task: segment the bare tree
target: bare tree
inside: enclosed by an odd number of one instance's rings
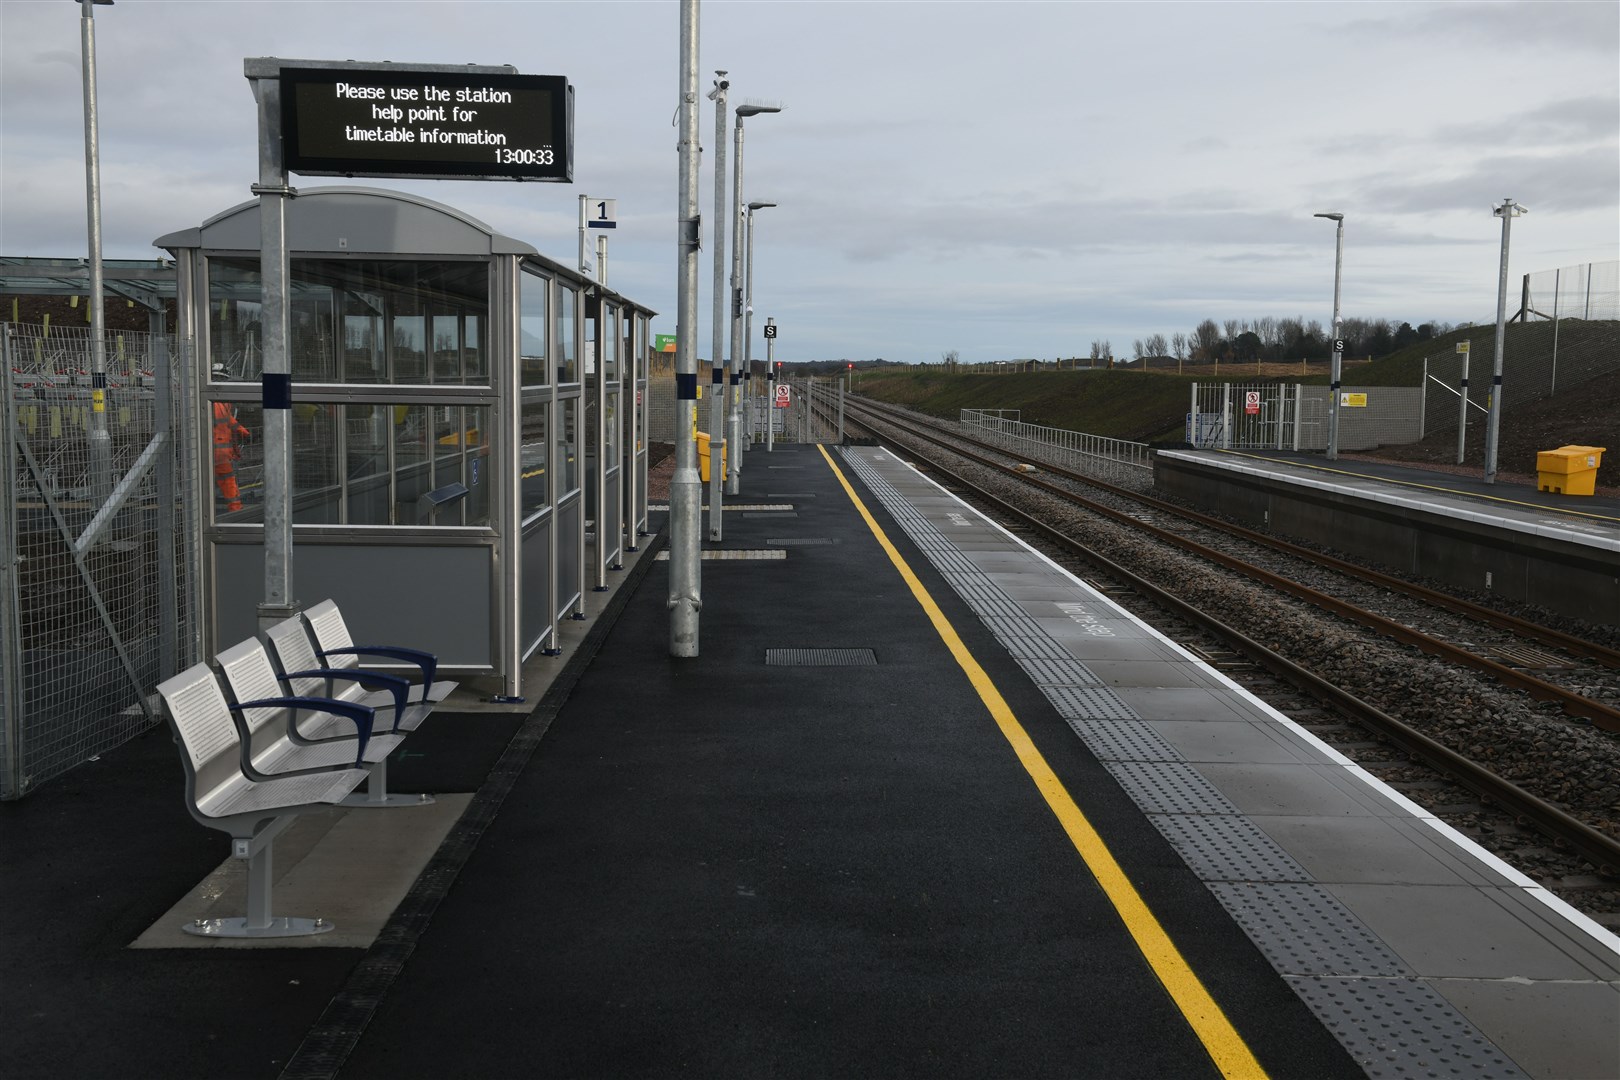
[[[942,355],[942,360],[947,369],[954,372],[957,368],[959,363],[959,351],[954,349],[946,351]]]
[[[1144,341],[1149,355],[1157,357],[1163,357],[1169,355],[1169,348],[1165,336],[1161,333],[1155,333],[1148,336]]]
[[[1179,361],[1183,360],[1187,357],[1188,349],[1188,338],[1186,334],[1181,332],[1177,332],[1172,336],[1170,344],[1172,356]]]
[[[1218,360],[1221,340],[1219,328],[1213,320],[1206,318],[1197,325],[1190,337],[1189,342],[1192,359]]]

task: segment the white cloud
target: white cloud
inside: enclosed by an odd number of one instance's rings
[[[717,68],[728,69],[734,104],[752,98],[782,103],[784,112],[747,122],[747,195],[781,204],[761,215],[755,299],[785,326],[777,356],[935,360],[948,347],[970,360],[1086,351],[1092,338],[1130,339],[1215,318],[1327,314],[1332,288],[1332,232],[1310,214],[1330,207],[1347,213],[1346,311],[1407,320],[1476,318],[1493,307],[1498,226],[1488,207],[1508,194],[1535,208],[1514,230],[1513,272],[1620,257],[1620,7],[1610,4],[718,3],[701,6],[703,91]],[[247,199],[256,171],[253,101],[241,69],[244,56],[513,64],[523,72],[567,74],[577,89],[574,186],[376,181],[450,203],[568,264],[575,258],[577,194],[617,198],[621,223],[609,252],[613,285],[663,312],[658,329],[674,330],[679,8],[672,2],[574,3],[128,0],[96,11],[108,257],[150,257],[150,240]],[[0,251],[14,255],[77,255],[85,247],[78,9],[57,0],[7,0],[0,10]],[[705,156],[699,206],[712,241],[713,105],[699,102]],[[702,252],[699,342],[707,343],[713,249]]]

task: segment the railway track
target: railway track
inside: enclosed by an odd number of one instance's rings
[[[1157,610],[1156,625],[1418,801],[1423,803],[1602,921],[1620,926],[1620,744],[1611,731],[1620,731],[1620,654],[1611,645],[1490,608],[1164,502],[1137,490],[1043,462],[1031,473],[1007,452],[940,423],[858,399],[845,399],[846,416],[1014,529],[1110,578],[1124,606]],[[1243,595],[1208,583],[1215,571],[1244,578]],[[1526,670],[1525,657],[1545,672],[1550,657],[1564,677],[1559,683]],[[1501,749],[1512,726],[1511,744],[1542,744],[1541,754]],[[1285,602],[1297,614],[1260,616]],[[1309,629],[1300,630],[1299,605],[1309,605]],[[1246,609],[1246,626],[1231,625],[1232,611]],[[1242,599],[1258,590],[1288,601]],[[1363,645],[1370,633],[1380,644],[1375,652]],[[1583,778],[1571,785],[1558,777],[1571,772]],[[1490,679],[1500,690],[1480,689],[1480,679]],[[1358,670],[1343,657],[1363,654]]]

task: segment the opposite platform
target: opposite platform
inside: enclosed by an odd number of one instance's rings
[[[1399,572],[1433,579],[1461,589],[1504,597],[1605,626],[1612,625],[1620,608],[1620,500],[1606,496],[1584,497],[1541,492],[1521,483],[1485,484],[1482,479],[1359,459],[1330,461],[1320,456],[1276,451],[1156,451],[1153,470],[1158,491],[1254,528],[1315,543]]]

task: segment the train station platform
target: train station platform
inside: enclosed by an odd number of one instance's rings
[[[1363,458],[1328,460],[1321,455],[1281,451],[1167,450],[1154,454],[1156,490],[1258,529],[1323,545],[1401,572],[1426,577],[1463,589],[1494,594],[1602,625],[1611,625],[1620,606],[1620,499],[1610,494],[1583,496],[1540,491],[1534,484],[1436,471]]]
[[[791,446],[749,453],[721,543],[703,557],[700,656],[668,656],[667,566],[653,542],[637,553],[547,671],[536,670],[519,713],[465,697],[444,704],[389,770],[393,791],[433,793],[428,807],[337,811],[278,854],[277,913],[338,914],[333,934],[243,946],[174,934],[173,925],[229,895],[223,840],[186,816],[177,752],[165,731],[153,731],[0,811],[0,898],[11,918],[3,948],[6,1076],[322,1077],[585,1076],[1612,1076],[1620,1072],[1620,943],[880,448]]]

